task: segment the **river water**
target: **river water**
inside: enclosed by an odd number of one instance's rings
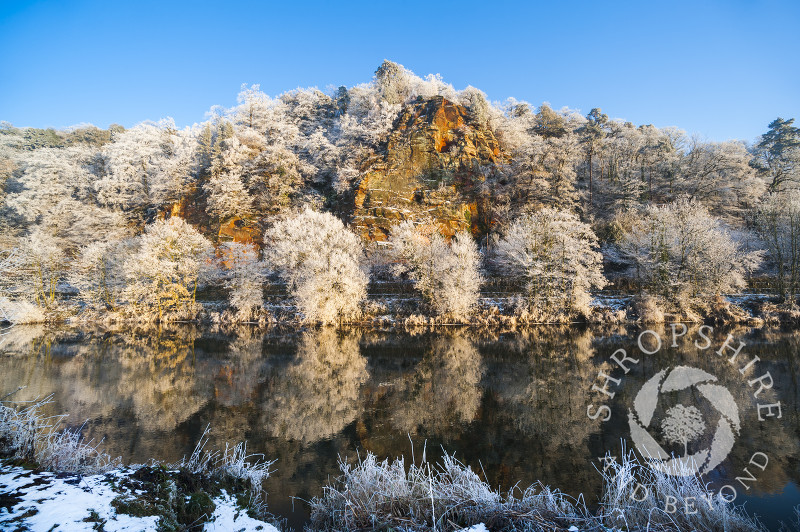
[[[24,385],[11,399],[21,401],[53,395],[50,413],[67,413],[70,426],[84,425],[85,437],[103,441],[102,448],[127,462],[174,461],[190,453],[204,428],[211,426],[209,448],[224,448],[225,442],[248,441],[248,450],[276,461],[267,484],[269,509],[299,529],[308,516],[307,500],[322,493],[322,485],[339,475],[338,458],[353,459],[369,450],[380,457],[437,458],[445,450],[471,466],[497,488],[525,487],[539,481],[595,504],[601,488],[599,457],[635,448],[629,418],[639,392],[649,379],[682,366],[700,369],[731,394],[738,417],[734,445],[723,462],[704,474],[712,489],[727,485],[737,488],[737,501],[775,530],[780,520],[792,521],[793,507],[800,505],[800,420],[796,406],[800,397],[800,332],[743,328],[699,331],[695,325],[673,343],[670,328],[654,330],[663,342],[660,351],[646,355],[636,342],[641,330],[634,328],[541,327],[500,335],[452,328],[416,334],[369,330],[274,330],[266,332],[245,328],[223,331],[178,325],[155,331],[16,327],[0,346],[0,397]],[[681,454],[708,447],[722,418],[714,402],[698,392],[695,385],[660,395],[655,418],[679,402],[694,404],[703,417],[702,428],[681,441],[652,425],[655,437],[668,453]],[[621,349],[638,363],[626,362],[627,374],[610,358]],[[655,334],[647,333],[641,342],[646,351],[655,351]],[[736,482],[747,466],[755,481]],[[770,384],[764,373],[769,372],[774,385],[754,396],[761,384]],[[769,460],[763,471],[749,463],[753,457],[763,466],[762,454]],[[729,359],[741,341],[745,344],[732,364]],[[730,334],[729,347],[716,354]]]

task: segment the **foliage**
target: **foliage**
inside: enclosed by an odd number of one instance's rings
[[[729,230],[698,201],[683,197],[673,203],[662,206],[648,206],[632,220],[632,224],[626,228],[621,244],[623,252],[634,261],[640,279],[649,290],[673,301],[684,302],[696,297],[725,293],[745,287],[745,275],[761,262],[761,252],[747,252],[738,244]]]
[[[439,314],[450,315],[458,319],[464,319],[477,302],[480,286],[483,280],[480,274],[480,256],[472,236],[467,232],[461,232],[453,236],[450,242],[431,226],[418,227],[408,221],[399,225],[394,231],[390,239],[393,255],[396,260],[395,273],[400,275],[405,274],[415,283],[415,287]]]
[[[157,317],[161,320],[164,311],[190,308],[194,302],[198,285],[208,273],[211,262],[212,244],[195,229],[179,217],[166,220],[160,220],[146,227],[145,232],[136,238],[135,249],[124,265],[127,284],[124,296],[129,303],[140,309],[157,310]]]
[[[301,212],[278,221],[265,235],[265,261],[286,281],[306,319],[313,322],[329,323],[355,317],[360,313],[360,303],[366,297],[367,275],[364,270],[364,252],[360,239],[346,228],[339,219],[328,213],[322,213],[306,208]]]
[[[793,301],[800,291],[800,191],[793,190],[783,193],[768,195],[756,211],[755,220],[755,227],[768,254],[770,261],[775,266],[775,286],[778,293],[787,300]]]
[[[221,262],[221,268],[225,286],[229,293],[229,301],[232,307],[236,308],[243,318],[249,317],[254,309],[262,307],[264,303],[263,294],[263,285],[266,277],[264,266],[259,260],[257,247],[253,244],[247,244],[232,242],[227,242],[220,245],[219,250]]]
[[[565,211],[546,208],[538,211],[523,215],[514,222],[497,244],[496,251],[499,263],[512,271],[516,271],[528,278],[527,295],[530,305],[546,315],[563,313],[570,315],[576,312],[587,312],[590,298],[589,290],[602,288],[607,283],[602,274],[602,256],[597,250],[597,238],[589,226],[581,222],[576,216]]]

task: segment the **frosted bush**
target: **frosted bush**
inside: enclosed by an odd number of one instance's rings
[[[320,213],[307,208],[301,212],[277,222],[265,235],[265,259],[271,268],[275,269],[287,283],[306,319],[313,322],[331,323],[339,320],[356,318],[360,313],[360,304],[365,299],[368,279],[364,266],[364,251],[360,239],[345,227],[339,219],[328,213]]]
[[[415,227],[412,221],[406,221],[395,229],[390,239],[392,253],[396,260],[395,273],[408,275],[425,299],[439,314],[450,315],[458,319],[464,319],[476,304],[478,299],[480,286],[483,280],[480,274],[480,255],[472,236],[467,232],[460,232],[448,242],[441,234],[430,227]]]
[[[597,239],[592,229],[570,212],[547,208],[523,215],[514,222],[497,244],[497,254],[499,262],[511,270],[520,273],[528,279],[527,292],[530,305],[546,315],[562,313],[588,312],[591,289],[600,289],[607,283],[602,274],[602,256],[597,250]]]

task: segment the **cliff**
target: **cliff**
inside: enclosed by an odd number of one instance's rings
[[[476,234],[485,233],[487,221],[474,189],[483,179],[482,170],[503,157],[497,140],[491,131],[473,121],[465,108],[440,96],[407,105],[403,108],[383,149],[365,161],[361,169],[364,175],[356,191],[351,225],[354,231],[366,240],[385,241],[391,233],[391,227],[406,219],[435,224],[442,233],[449,236],[462,229],[470,230]]]

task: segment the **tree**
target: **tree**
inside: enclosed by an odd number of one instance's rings
[[[716,295],[742,288],[746,285],[745,274],[757,267],[761,260],[761,252],[745,252],[720,221],[709,213],[706,207],[695,200],[683,197],[670,204],[662,206],[649,206],[642,211],[625,231],[622,240],[622,249],[636,264],[638,275],[646,287],[654,292],[678,303],[686,303],[699,296]]]
[[[691,139],[688,149],[683,155],[679,163],[679,175],[672,192],[675,197],[685,194],[700,201],[716,214],[731,220],[741,219],[744,211],[754,206],[765,191],[764,182],[750,165],[750,156],[744,144],[736,141],[717,142],[701,142],[696,139]]]
[[[129,238],[124,240],[98,240],[87,245],[81,249],[77,258],[72,262],[68,275],[69,283],[79,290],[79,296],[86,304],[93,308],[115,309],[119,304],[126,285],[124,265],[131,252],[132,242]]]
[[[411,95],[411,80],[412,74],[401,65],[385,59],[375,72],[375,82],[379,93],[382,98],[390,104],[404,104]]]
[[[786,301],[794,301],[800,290],[800,191],[791,190],[780,194],[770,194],[757,209],[755,217],[755,226],[761,240],[764,244],[770,261],[774,265],[776,272],[775,282],[777,291]]]
[[[65,276],[67,269],[67,258],[60,240],[41,227],[34,227],[20,244],[16,275],[20,278],[24,297],[32,300],[39,306],[43,308],[52,308],[56,301],[58,284]]]
[[[95,183],[98,200],[102,205],[140,214],[147,210],[151,212],[168,203],[174,202],[184,196],[198,168],[196,157],[198,144],[195,132],[190,130],[178,131],[172,120],[168,119],[157,123],[145,122],[123,132],[113,134],[113,142],[104,146],[102,153],[107,173]]]
[[[406,221],[395,228],[390,238],[392,253],[396,260],[395,273],[399,275],[406,274],[414,283],[416,288],[439,314],[450,315],[458,319],[465,318],[477,302],[480,286],[483,281],[479,271],[480,257],[473,237],[466,231],[454,235],[450,242],[431,226],[418,228],[410,221]]]
[[[175,217],[165,220],[159,220],[147,226],[144,232],[135,239],[136,248],[125,265],[127,285],[124,298],[131,304],[141,309],[156,309],[160,321],[165,310],[191,309],[194,304],[198,285],[210,272],[212,245],[206,238],[182,219]]]
[[[345,227],[341,221],[332,214],[317,212],[307,208],[301,212],[278,221],[265,235],[265,260],[270,267],[278,272],[288,285],[306,319],[313,322],[331,323],[343,319],[355,318],[360,312],[360,305],[365,297],[368,278],[364,268],[364,252],[360,239]]]
[[[589,226],[583,223],[573,214],[566,211],[546,208],[523,215],[516,219],[498,243],[496,249],[498,261],[512,271],[516,271],[528,279],[527,294],[530,305],[548,317],[562,313],[570,315],[576,312],[587,312],[590,299],[590,289],[601,289],[607,283],[602,274],[602,256],[597,250],[597,238]]]
[[[593,204],[593,180],[594,158],[595,154],[599,151],[602,140],[605,134],[604,127],[608,121],[608,116],[602,113],[600,108],[593,108],[586,117],[587,121],[577,132],[582,138],[585,148],[587,160],[587,164],[589,185],[589,202],[590,208]]]
[[[793,127],[794,119],[785,120],[779,117],[770,123],[768,132],[762,135],[755,147],[752,164],[767,183],[769,192],[777,192],[791,186],[796,186],[800,178],[800,128]]]
[[[94,177],[91,172],[94,152],[82,147],[70,148],[42,148],[26,154],[21,161],[22,168],[18,180],[21,190],[8,195],[6,202],[21,218],[30,223],[38,223],[50,215],[55,207],[62,202],[67,201],[74,203],[86,203],[90,201]]]
[[[263,294],[263,286],[265,279],[265,267],[259,260],[257,247],[253,244],[249,244],[233,242],[227,242],[220,245],[219,250],[221,257],[221,265],[224,284],[228,291],[230,304],[239,311],[240,315],[246,318],[252,314],[253,309],[262,307],[264,303]]]

